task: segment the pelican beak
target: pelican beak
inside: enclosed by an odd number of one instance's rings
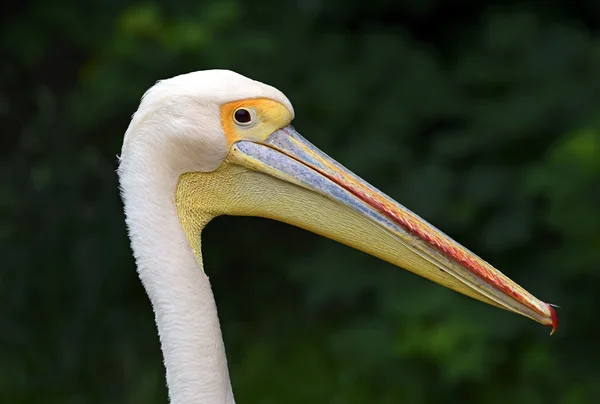
[[[237,214],[261,216],[286,222],[328,237],[375,256],[473,298],[527,317],[552,328],[551,335],[557,329],[557,317],[553,308],[535,297],[492,266],[403,206],[370,185],[319,150],[305,139],[290,125],[274,132],[262,141],[240,140],[233,144],[228,158],[230,163],[272,179],[267,182],[263,178],[248,197],[258,198],[252,205],[263,205]]]

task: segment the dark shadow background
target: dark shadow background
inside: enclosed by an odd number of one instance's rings
[[[445,403],[594,403],[600,395],[600,346],[597,341],[600,280],[600,11],[599,1],[412,1],[239,0],[121,1],[38,0],[1,6],[0,113],[1,124],[0,237],[0,403],[166,403],[166,392],[159,346],[150,306],[137,277],[126,234],[115,171],[124,132],[143,92],[157,80],[196,69],[229,68],[282,89],[295,104],[297,129],[324,151],[491,262],[543,300],[561,305],[558,334],[525,318],[483,305],[336,243],[280,223],[251,218],[219,218],[208,226],[203,242],[205,262],[220,309],[234,389],[238,403]]]

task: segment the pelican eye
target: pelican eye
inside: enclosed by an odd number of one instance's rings
[[[249,126],[253,123],[254,119],[254,115],[251,110],[244,108],[238,108],[234,113],[234,120],[238,125],[243,126]]]

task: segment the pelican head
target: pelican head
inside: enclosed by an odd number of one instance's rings
[[[153,301],[159,324],[174,304],[189,292],[190,308],[194,300],[193,282],[183,280],[185,276],[194,276],[191,271],[169,278],[170,273],[180,266],[188,251],[201,264],[200,237],[202,229],[213,218],[220,215],[256,216],[282,221],[332,239],[369,254],[475,299],[524,316],[556,329],[557,318],[552,306],[539,300],[492,266],[415,214],[342,166],[302,137],[291,125],[294,115],[292,104],[280,90],[230,71],[212,70],[195,72],[160,81],[145,94],[125,135],[119,172],[130,236],[142,280]],[[171,343],[171,351],[178,355],[178,334],[169,340],[166,335],[190,324],[194,316],[183,309],[163,324],[163,344]],[[173,287],[178,281],[182,285],[172,297],[161,294],[161,290]],[[199,327],[190,333],[202,336],[206,328]],[[189,356],[181,355],[179,362],[190,361]],[[182,377],[183,372],[173,372],[172,378]],[[175,225],[165,218],[170,215],[177,221]],[[155,242],[162,237],[162,244]]]
[[[131,154],[144,156],[147,169],[166,176],[165,181],[173,183],[172,194],[182,227],[193,251],[199,254],[199,234],[209,220],[220,215],[255,216],[279,220],[327,237],[377,257],[468,296],[530,318],[542,324],[556,328],[557,319],[553,308],[535,297],[483,260],[421,218],[355,175],[311,144],[290,125],[295,116],[292,104],[284,94],[275,88],[227,70],[209,70],[184,74],[159,82],[146,93],[125,137],[121,159]]]

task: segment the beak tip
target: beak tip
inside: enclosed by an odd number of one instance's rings
[[[550,312],[551,317],[550,315],[551,321],[549,325],[548,323],[548,326],[552,326],[552,330],[550,334],[551,336],[556,332],[558,325],[558,318],[555,309],[549,303],[548,307]]]

